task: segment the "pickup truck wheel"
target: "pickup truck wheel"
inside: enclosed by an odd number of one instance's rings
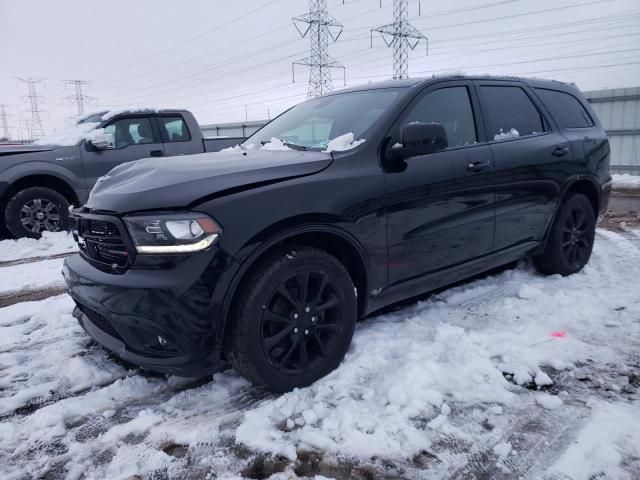
[[[539,272],[545,274],[560,274],[564,276],[579,272],[589,260],[594,245],[596,219],[592,204],[587,197],[581,194],[576,193],[568,196],[562,204],[550,232],[545,249],[542,254],[533,258],[534,265]]]
[[[40,238],[42,231],[62,231],[68,229],[68,213],[69,203],[65,197],[57,191],[43,187],[31,187],[17,192],[8,202],[4,214],[5,224],[10,233],[16,237],[23,237]]]
[[[234,369],[254,383],[262,385],[275,392],[285,392],[297,387],[307,386],[336,368],[342,360],[351,342],[357,318],[357,303],[354,285],[345,267],[335,258],[322,250],[304,246],[280,251],[267,260],[249,279],[239,299],[228,339],[228,356]]]

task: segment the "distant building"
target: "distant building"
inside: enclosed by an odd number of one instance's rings
[[[205,137],[217,137],[221,136],[228,137],[247,137],[251,135],[260,128],[267,123],[266,119],[261,121],[251,121],[217,124],[205,125],[201,125],[201,129]]]
[[[607,131],[612,151],[611,162],[613,169],[618,172],[640,173],[640,87],[608,89],[586,92],[584,93]]]

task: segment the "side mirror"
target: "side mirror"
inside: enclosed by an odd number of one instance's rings
[[[430,123],[412,122],[404,127],[401,132],[402,142],[391,147],[390,152],[392,159],[401,160],[412,157],[421,155],[425,155],[438,152],[448,147],[448,142],[446,132],[442,124],[436,123]]]
[[[86,137],[86,142],[92,147],[96,150],[106,150],[115,148],[114,136],[110,133],[105,133],[103,129],[97,129],[88,133]]]

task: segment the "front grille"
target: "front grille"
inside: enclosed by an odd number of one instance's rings
[[[78,307],[96,327],[103,331],[109,335],[118,339],[122,339],[118,333],[114,328],[110,322],[103,315],[87,306],[77,302],[76,303]]]
[[[84,218],[78,216],[76,226],[80,250],[85,256],[105,267],[108,267],[112,269],[123,268],[128,265],[130,258],[130,254],[118,227],[115,223],[109,221]]]

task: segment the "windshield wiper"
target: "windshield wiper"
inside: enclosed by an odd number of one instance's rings
[[[306,151],[308,150],[306,146],[296,144],[292,143],[279,139],[282,143],[283,145],[288,147],[294,150],[301,151]],[[271,142],[269,141],[262,141],[260,142],[263,146],[266,144]]]

